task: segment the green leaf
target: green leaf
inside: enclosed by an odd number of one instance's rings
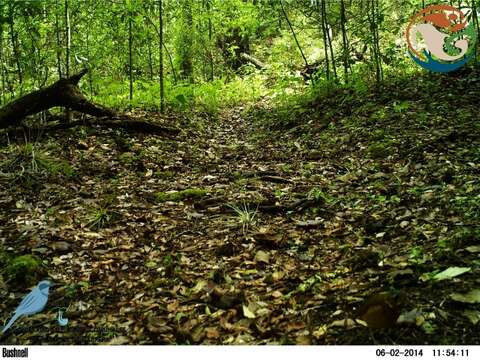
[[[470,321],[473,325],[476,325],[480,320],[480,311],[466,309],[463,313]]]
[[[433,276],[433,280],[440,281],[450,279],[463,274],[467,272],[471,271],[471,268],[461,267],[451,267]]]
[[[467,251],[471,253],[476,253],[480,252],[480,246],[478,245],[474,245],[476,246],[470,246],[466,248]]]
[[[208,283],[204,280],[199,280],[192,290],[191,289],[192,294],[195,294],[200,292],[207,284]]]
[[[450,294],[450,297],[455,301],[461,302],[464,303],[472,303],[470,304],[476,303],[480,303],[480,289],[474,289],[469,292],[465,294],[456,293]]]
[[[426,321],[421,325],[422,330],[427,334],[433,334],[436,332],[437,328],[433,323]]]
[[[154,261],[149,261],[144,265],[148,268],[155,268],[157,265],[158,264]]]
[[[243,313],[246,318],[252,319],[256,318],[256,316],[255,314],[248,306],[244,305],[242,306],[243,310]]]

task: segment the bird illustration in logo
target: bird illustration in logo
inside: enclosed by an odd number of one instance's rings
[[[44,280],[39,282],[37,286],[33,288],[31,292],[25,296],[21,302],[16,309],[13,316],[7,324],[2,330],[2,334],[6,332],[13,324],[18,318],[24,315],[30,315],[38,313],[42,311],[45,307],[48,301],[49,289],[53,284],[49,280]]]
[[[436,57],[442,60],[447,61],[455,61],[463,57],[467,53],[468,49],[468,41],[465,39],[460,39],[455,42],[455,46],[461,50],[459,54],[453,56],[444,51],[443,46],[445,42],[445,38],[449,37],[449,35],[439,31],[431,24],[420,24],[415,27],[413,31],[413,35],[412,42],[414,46],[418,46],[416,40],[417,32],[421,34],[430,53]]]
[[[433,71],[444,72],[453,71],[464,65],[470,59],[473,54],[469,52],[476,40],[476,35],[473,22],[468,20],[466,15],[460,10],[452,6],[444,5],[433,5],[427,7],[415,15],[412,19],[407,29],[406,35],[410,54],[414,61],[425,68]],[[419,44],[418,38],[423,39],[423,44]]]

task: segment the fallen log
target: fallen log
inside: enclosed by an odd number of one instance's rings
[[[62,123],[51,126],[43,130],[53,131],[85,125],[92,126],[99,126],[109,128],[121,128],[128,131],[132,131],[142,133],[158,135],[177,135],[180,131],[180,129],[158,125],[148,121],[129,118],[125,117],[109,119],[96,119],[80,120],[69,123]]]
[[[257,69],[261,70],[265,68],[266,68],[266,64],[265,64],[259,60],[254,57],[250,55],[245,53],[241,53],[240,56],[242,59],[254,65]]]
[[[159,125],[149,121],[133,119],[123,116],[123,117],[76,120],[68,123],[57,123],[50,125],[38,127],[34,127],[20,126],[7,129],[0,131],[0,137],[7,136],[11,139],[24,139],[26,134],[29,137],[33,137],[37,134],[45,134],[79,126],[99,126],[103,128],[120,128],[129,131],[148,134],[172,136],[180,134],[180,129]]]
[[[91,102],[82,94],[78,84],[79,80],[89,71],[86,69],[68,78],[59,80],[47,87],[27,94],[9,103],[0,109],[0,128],[5,128],[17,125],[26,117],[54,107],[65,107],[83,113],[97,117],[108,116],[115,116],[115,112],[112,110]]]

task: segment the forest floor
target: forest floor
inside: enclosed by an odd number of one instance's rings
[[[249,109],[239,108],[223,111],[215,121],[197,115],[160,118],[155,114],[136,112],[132,115],[185,129],[178,137],[170,138],[89,128],[71,129],[33,140],[35,145],[3,145],[0,149],[0,229],[2,276],[0,280],[0,318],[6,322],[26,291],[40,279],[50,277],[55,283],[45,312],[20,319],[0,340],[4,344],[464,344],[480,344],[478,296],[480,268],[480,125],[478,112],[480,73],[474,72],[462,77],[433,77],[393,83],[361,97],[342,89],[306,108],[292,107],[287,115],[270,107],[268,100]],[[355,322],[359,308],[371,294],[391,290],[401,291],[401,321],[384,329],[367,329],[362,322]],[[56,321],[59,309],[70,322],[62,328]]]

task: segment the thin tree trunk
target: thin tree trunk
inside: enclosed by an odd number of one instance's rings
[[[297,46],[305,63],[306,68],[307,67],[309,66],[308,62],[300,45],[295,32],[290,21],[286,12],[283,4],[283,0],[280,0],[281,9],[284,16],[286,20],[291,31]]]
[[[3,24],[0,24],[0,74],[2,86],[0,100],[2,105],[5,101],[5,92],[6,88],[5,83],[4,69],[3,48]],[[0,18],[3,18],[3,2],[0,2]]]
[[[56,46],[57,67],[58,79],[62,78],[61,59],[61,49],[60,30],[57,10],[58,6],[58,0],[56,0],[55,18],[55,22],[56,42]]]
[[[90,93],[91,98],[94,94],[93,84],[92,73],[90,70],[88,73],[88,81],[90,92]],[[89,31],[87,31],[86,34],[86,42],[85,40],[86,48],[87,58],[90,59],[90,46],[89,35]]]
[[[21,67],[20,62],[20,58],[17,45],[15,33],[14,28],[14,7],[13,1],[10,5],[9,23],[10,29],[10,38],[16,65],[17,69],[17,73],[20,86],[20,92],[22,93],[23,76]]]
[[[71,41],[71,34],[70,21],[69,8],[69,4],[68,0],[65,0],[65,23],[66,29],[65,27],[66,33],[66,58],[65,62],[66,68],[66,77],[70,77],[70,63]]]
[[[206,0],[206,5],[208,16],[208,29],[209,47],[208,56],[209,54],[210,73],[209,80],[213,82],[214,76],[214,71],[213,54],[212,45],[213,31],[211,18],[210,13],[210,1],[212,0]]]
[[[328,42],[330,50],[332,65],[333,72],[335,80],[337,77],[337,73],[336,64],[333,47],[332,44],[332,40],[330,34],[330,29],[326,20],[327,18],[326,4],[324,0],[323,4],[324,10],[323,8],[324,14],[324,18],[327,37]]]
[[[164,42],[163,46],[169,59],[169,61],[172,71],[173,80],[175,85],[177,84],[178,80],[178,78],[176,70],[174,64],[172,55],[166,46],[166,45]]]
[[[65,72],[65,76],[68,78],[70,75],[70,62],[71,40],[71,32],[70,23],[69,4],[68,0],[65,0],[65,20],[66,42],[66,54],[65,65],[66,69]],[[72,113],[71,113],[69,108],[65,106],[65,113],[66,121],[69,122],[72,120]]]
[[[163,47],[163,42],[164,44],[163,35],[163,13],[162,0],[158,0],[159,10],[159,41],[160,71],[159,77],[160,85],[160,112],[163,113],[165,105],[164,84],[164,70]]]
[[[128,39],[129,69],[129,95],[130,105],[132,105],[133,97],[133,56],[132,49],[133,45],[132,28],[132,12],[130,8],[129,10],[128,23]]]
[[[472,7],[471,5],[472,10],[472,14],[473,20],[475,24],[478,36],[480,36],[480,29],[478,15],[476,3],[476,0],[472,0]],[[477,56],[478,54],[478,47],[476,44],[475,49],[475,61],[478,62]]]
[[[380,39],[379,26],[378,19],[380,19],[379,13],[380,9],[379,0],[376,0],[375,9],[375,24],[376,22],[375,30],[376,42],[378,62],[378,71],[380,76],[380,81],[383,81],[383,76],[382,59],[381,54]]]
[[[193,41],[193,18],[192,7],[193,5],[192,0],[182,0],[182,15],[183,19],[182,19],[184,27],[181,32],[181,39],[180,43],[181,48],[179,49],[180,59],[180,68],[181,72],[180,75],[181,79],[186,80],[189,82],[193,82],[193,55],[192,51]]]
[[[162,45],[168,58],[171,68],[173,79],[174,84],[176,85],[178,80],[177,79],[177,75],[172,56],[168,48],[165,43],[164,41]],[[146,18],[149,23],[153,26],[159,38],[160,38],[160,33],[158,28],[157,23],[153,22],[148,16]]]
[[[378,2],[375,0],[371,0],[370,4],[370,8],[368,12],[369,16],[370,26],[372,36],[371,41],[371,46],[372,56],[374,63],[376,81],[378,85],[382,79],[381,56],[379,43],[378,22],[377,23],[378,17],[376,7],[378,7]]]
[[[152,48],[151,44],[153,39],[152,39],[150,34],[149,33],[147,43],[148,59],[148,63],[149,77],[150,81],[153,81],[154,76],[153,69],[153,65]]]
[[[342,33],[343,49],[343,59],[344,73],[345,83],[348,83],[348,45],[346,28],[346,24],[345,5],[344,0],[341,0],[340,6],[341,14],[341,29]]]
[[[326,76],[327,80],[330,80],[330,65],[328,51],[328,45],[327,36],[326,34],[327,30],[325,24],[324,2],[326,0],[322,0],[316,5],[319,7],[319,11],[321,18],[321,24],[322,32],[324,47],[324,51],[326,66]]]

